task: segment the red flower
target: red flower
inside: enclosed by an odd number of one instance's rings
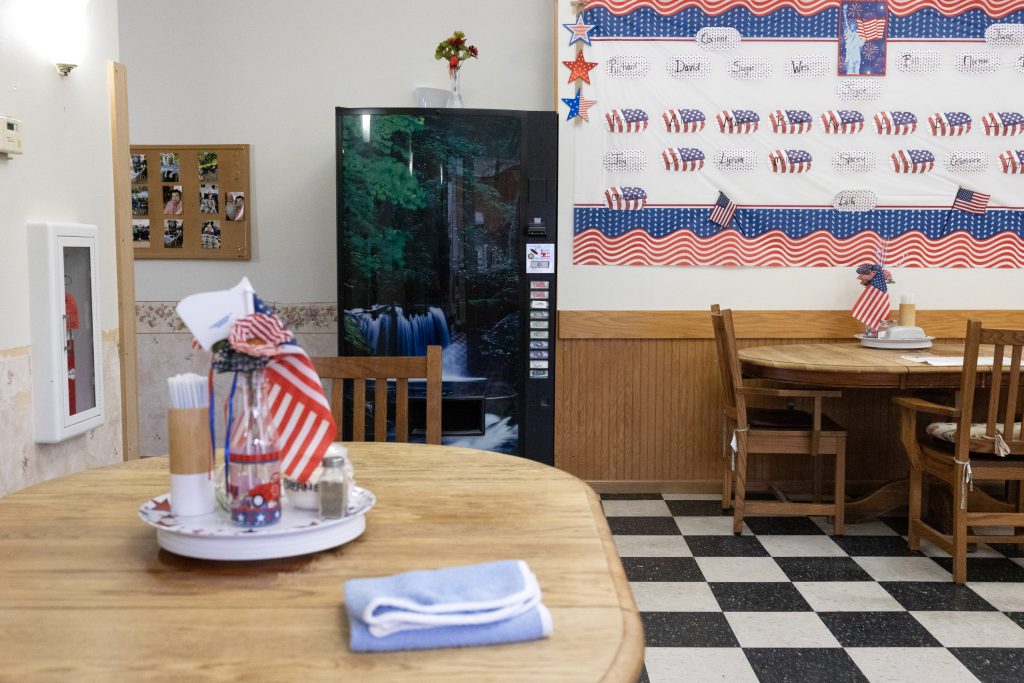
[[[453,36],[447,41],[451,46],[457,48],[465,43],[465,39],[461,37]]]
[[[473,57],[478,57],[478,49],[476,46],[470,45],[468,49],[470,53]]]
[[[459,65],[459,58],[457,55],[453,55],[449,61],[449,65],[451,69],[456,69]]]

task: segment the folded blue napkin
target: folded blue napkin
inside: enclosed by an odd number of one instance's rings
[[[552,628],[550,613],[542,603],[539,583],[524,561],[508,560],[469,566],[427,571],[416,571],[385,577],[349,580],[345,584],[345,599],[351,634],[350,646],[353,651],[387,651],[483,645],[539,639],[550,635]]]

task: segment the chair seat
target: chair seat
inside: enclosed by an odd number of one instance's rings
[[[926,426],[926,432],[930,439],[931,445],[937,449],[951,453],[955,444],[958,425],[953,422],[933,422]],[[982,456],[1003,459],[993,452],[995,446],[994,441],[986,438],[986,423],[973,423],[970,432],[970,449],[972,453],[972,458],[978,455]],[[1005,441],[1019,441],[1021,437],[1021,423],[1014,424],[1012,439],[1004,436]],[[1003,423],[997,423],[996,428],[1001,434],[1003,430]],[[1012,454],[1006,457],[1019,457],[1019,454]]]
[[[749,425],[756,429],[792,430],[805,431],[811,430],[813,425],[813,415],[805,411],[790,409],[747,408],[747,416]],[[822,414],[821,419],[821,432],[845,432],[844,428],[826,415]]]

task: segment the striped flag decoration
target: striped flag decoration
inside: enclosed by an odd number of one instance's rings
[[[737,205],[723,193],[720,191],[717,201],[712,207],[709,216],[709,220],[727,229],[730,225],[737,209]]]
[[[947,112],[943,113],[937,112],[928,118],[929,127],[933,136],[961,136],[970,132],[972,124],[972,120],[969,114],[962,112]]]
[[[982,117],[982,121],[986,135],[993,136],[1012,136],[1017,135],[1024,131],[1024,115],[1018,112],[991,112]]]
[[[607,209],[616,210],[639,210],[644,208],[646,204],[647,196],[646,192],[641,188],[637,187],[621,187],[613,186],[604,191]]]
[[[1019,150],[1007,150],[999,155],[1003,174],[1024,174],[1024,149]]]
[[[868,41],[885,39],[886,35],[886,17],[864,20],[857,20],[857,34],[862,38]]]
[[[302,348],[292,341],[279,346],[278,354],[271,358],[265,369],[265,375],[269,385],[269,410],[278,432],[283,474],[301,482],[306,482],[319,465],[328,448],[337,435],[337,429],[319,378],[309,357]],[[254,312],[272,315],[268,307],[254,294]]]
[[[760,120],[758,114],[750,110],[724,110],[716,116],[720,132],[728,134],[744,134],[758,131]]]
[[[769,115],[772,127],[774,133],[787,134],[802,134],[811,130],[812,126],[812,117],[807,111],[799,110],[776,110]]]
[[[983,215],[986,213],[990,195],[974,191],[959,187],[954,200],[952,208],[974,214]]]
[[[810,170],[812,163],[812,157],[806,150],[776,150],[769,155],[772,171],[775,173],[802,173]]]
[[[913,113],[900,111],[884,111],[874,115],[874,122],[878,133],[884,135],[906,135],[914,133],[917,127],[917,118]]]
[[[702,111],[694,109],[670,109],[661,116],[667,132],[682,132],[686,133],[703,131],[707,119]]]
[[[865,120],[863,115],[860,111],[846,110],[829,110],[821,115],[821,123],[826,133],[833,134],[848,134],[857,133],[863,130]]]
[[[911,150],[899,150],[891,155],[891,159],[893,166],[895,172],[907,174],[926,173],[933,170],[935,161],[934,155],[929,150]]]
[[[858,275],[863,270],[871,273],[871,277],[853,306],[851,312],[853,317],[872,330],[876,329],[881,321],[887,318],[891,311],[890,299],[883,270],[879,267],[871,265],[858,267]]]
[[[647,129],[649,121],[646,111],[639,109],[611,109],[605,116],[609,132],[620,133],[633,133],[642,132]]]
[[[705,161],[705,154],[699,149],[678,147],[680,148],[668,148],[662,152],[662,157],[666,170],[675,171],[695,171],[703,168]]]

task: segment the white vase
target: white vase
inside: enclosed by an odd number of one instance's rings
[[[461,92],[460,81],[460,69],[455,69],[450,72],[450,90],[446,105],[447,108],[464,108]]]

